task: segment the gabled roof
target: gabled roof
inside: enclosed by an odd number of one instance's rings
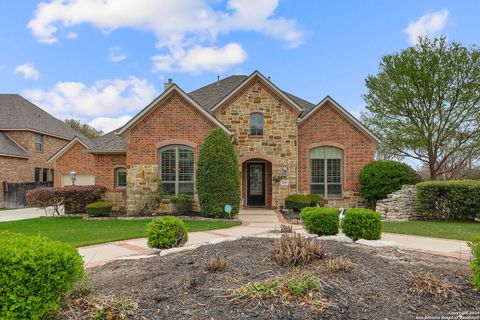
[[[11,138],[4,133],[0,131],[0,156],[7,156],[12,157],[23,158],[28,159],[30,155],[29,154],[26,150]]]
[[[141,111],[133,118],[117,131],[118,134],[122,134],[129,129],[140,120],[147,114],[161,101],[170,95],[171,93],[176,92],[179,94],[191,104],[207,118],[219,127],[223,129],[227,134],[232,135],[231,131],[227,128],[217,119],[197,102],[193,99],[180,88],[176,84],[172,84],[171,86],[155,99]]]
[[[299,123],[300,124],[307,119],[318,110],[325,106],[328,101],[342,114],[351,122],[362,131],[370,137],[379,144],[381,143],[381,140],[372,132],[359,121],[351,114],[333,99],[329,96],[327,96],[322,100],[318,104],[302,117]]]
[[[117,129],[113,131],[108,133],[104,135],[93,140],[94,145],[88,151],[91,153],[122,153],[126,152],[126,146],[122,138],[116,133]]]
[[[50,157],[47,161],[47,163],[49,163],[54,160],[56,159],[63,154],[68,150],[77,142],[78,142],[88,149],[90,146],[94,146],[93,145],[91,142],[88,144],[83,141],[78,137],[75,137],[67,144]]]
[[[189,96],[195,100],[201,106],[208,111],[211,111],[212,108],[238,86],[246,79],[249,78],[245,75],[233,75],[226,78],[213,83],[207,85],[189,93]]]
[[[68,126],[62,121],[54,117],[29,101],[17,94],[0,94],[0,130],[6,131],[9,130],[27,130],[62,138],[68,140],[72,139],[76,136],[82,137],[83,140],[88,139]]]
[[[220,107],[238,92],[244,88],[251,80],[257,77],[261,79],[275,92],[282,98],[293,106],[300,112],[304,111],[300,105],[296,102],[288,95],[273,84],[270,80],[263,76],[260,72],[256,70],[251,75],[246,78],[238,85],[231,91],[213,106],[210,111],[212,112]]]

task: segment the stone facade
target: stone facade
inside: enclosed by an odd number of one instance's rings
[[[401,189],[388,195],[386,199],[378,201],[376,207],[376,211],[380,213],[385,220],[390,221],[402,221],[413,220],[418,219],[419,215],[416,205],[416,189],[415,185],[404,185]]]
[[[22,130],[16,131],[4,131],[4,133],[21,145],[31,156],[27,159],[18,158],[12,157],[0,156],[0,207],[3,207],[4,203],[4,189],[3,182],[5,181],[13,183],[28,182],[35,182],[35,168],[42,168],[55,169],[55,163],[47,163],[46,161],[56,152],[68,143],[68,140],[47,135],[43,135],[43,151],[35,151],[35,145],[34,141],[35,133],[30,131]],[[55,172],[55,176],[58,176],[57,172]]]
[[[235,149],[239,160],[239,164],[243,179],[242,188],[242,206],[246,201],[245,174],[242,169],[245,169],[244,162],[252,159],[265,161],[271,165],[271,201],[266,205],[275,208],[282,204],[285,197],[296,192],[297,142],[297,127],[296,120],[300,112],[282,99],[260,81],[254,81],[240,92],[227,104],[215,112],[216,117],[235,135]],[[259,112],[264,115],[264,129],[263,136],[250,136],[250,114]],[[285,164],[288,169],[288,177],[283,177],[283,168]],[[280,180],[285,178],[289,181],[288,185],[281,185]]]
[[[345,191],[343,193],[343,197],[340,199],[329,199],[325,207],[342,208],[364,208],[366,207],[366,203],[364,199],[360,196],[359,192]]]
[[[343,168],[343,199],[328,199],[331,206],[348,208],[349,207],[360,207],[364,205],[358,195],[359,189],[359,182],[358,177],[361,170],[366,164],[374,159],[376,144],[374,140],[363,132],[354,124],[336,109],[330,101],[326,101],[324,106],[318,109],[306,119],[298,125],[298,154],[299,187],[298,189],[300,193],[310,193],[310,166],[309,154],[311,149],[323,146],[330,146],[342,149],[344,153]]]

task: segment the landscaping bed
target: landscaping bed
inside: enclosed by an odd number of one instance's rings
[[[144,259],[117,261],[90,270],[88,278],[95,288],[94,294],[101,296],[121,295],[139,303],[133,319],[319,319],[413,319],[418,316],[448,315],[448,312],[480,310],[480,294],[475,292],[470,282],[470,271],[464,261],[420,253],[404,252],[389,248],[373,248],[331,241],[321,241],[325,248],[325,256],[305,266],[295,268],[278,266],[271,255],[273,239],[244,238],[239,240],[201,247],[195,250]],[[252,281],[266,281],[305,271],[312,271],[320,285],[320,290],[309,294],[298,301],[289,301],[285,295],[259,299],[238,294],[234,294],[234,289],[247,288]],[[204,264],[217,254],[226,260],[226,269],[222,272],[204,271]],[[73,312],[80,314],[82,307],[80,303]]]

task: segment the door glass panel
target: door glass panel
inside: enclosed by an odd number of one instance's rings
[[[263,168],[262,164],[251,164],[250,167],[250,195],[263,195]]]

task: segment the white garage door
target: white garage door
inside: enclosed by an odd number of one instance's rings
[[[77,174],[76,178],[75,185],[94,185],[95,183],[95,179],[93,174]],[[62,186],[68,186],[72,185],[70,174],[63,174],[62,176],[61,183],[62,181]]]

